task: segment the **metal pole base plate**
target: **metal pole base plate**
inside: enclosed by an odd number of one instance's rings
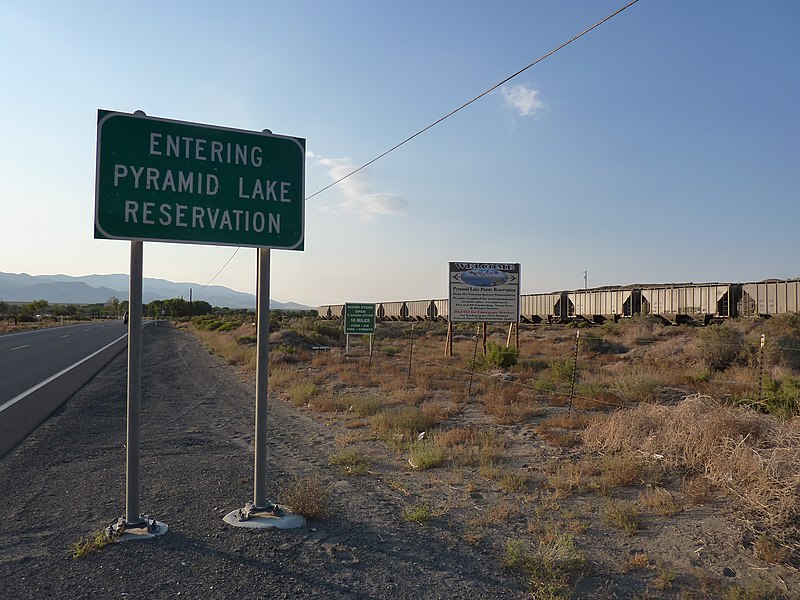
[[[150,539],[162,535],[168,531],[168,525],[151,518],[147,515],[142,514],[138,522],[129,522],[123,517],[119,517],[104,530],[107,538],[115,542],[123,542],[137,540]]]
[[[255,529],[275,528],[280,529],[291,529],[303,527],[307,521],[303,516],[293,513],[286,506],[269,503],[265,506],[256,506],[252,503],[247,503],[244,507],[230,512],[222,519],[230,525],[237,527]]]

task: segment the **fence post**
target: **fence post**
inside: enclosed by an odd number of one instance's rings
[[[409,383],[411,379],[412,365],[413,348],[414,338],[414,332],[415,322],[412,322],[410,336],[409,362],[408,373],[408,379]]]
[[[452,345],[453,347],[453,328],[452,321],[448,321],[448,325],[446,341],[445,346],[445,357],[453,357],[453,350]]]
[[[476,329],[475,345],[474,348],[473,357],[471,366],[469,383],[468,390],[468,397],[471,397],[471,392],[475,369],[476,367],[477,353],[480,331],[480,325]]]
[[[764,359],[765,335],[766,334],[762,334],[761,337],[759,355],[759,361],[758,384],[758,402],[761,403],[763,402],[763,381]]]
[[[568,415],[571,420],[572,405],[575,392],[578,359],[579,347],[580,329],[576,333],[575,352],[573,365],[571,386],[571,390],[569,400]]]

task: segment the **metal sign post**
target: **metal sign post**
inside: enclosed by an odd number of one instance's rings
[[[287,507],[275,504],[267,499],[267,423],[269,360],[269,322],[270,252],[269,248],[260,248],[258,252],[257,311],[257,350],[255,417],[254,489],[253,502],[247,504],[242,508],[230,512],[222,519],[230,525],[252,529],[276,528],[285,529],[300,527],[306,523],[304,517],[291,512]]]
[[[143,241],[131,241],[131,248],[129,286],[129,310],[127,408],[126,467],[126,526],[138,526],[144,521],[140,513],[139,495],[140,489],[140,417],[141,395],[141,344],[142,310]]]
[[[255,445],[254,468],[254,499],[253,504],[256,509],[268,509],[273,507],[266,499],[266,460],[267,448],[266,443],[267,423],[269,361],[269,299],[270,277],[270,249],[259,249],[258,274],[258,298],[256,390],[255,409]]]
[[[114,539],[124,540],[146,538],[164,534],[169,529],[166,524],[155,520],[140,512],[140,433],[141,409],[142,302],[143,262],[143,241],[133,240],[130,245],[129,303],[128,312],[128,364],[127,397],[126,466],[126,503],[125,516],[117,519],[106,528],[106,535]]]

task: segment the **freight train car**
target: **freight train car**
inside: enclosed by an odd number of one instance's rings
[[[740,292],[740,286],[736,284],[682,284],[680,285],[654,286],[645,286],[641,288],[642,302],[642,313],[656,315],[675,323],[681,323],[697,321],[707,324],[713,317],[736,317],[736,310]]]
[[[428,320],[432,319],[432,311],[431,306],[433,302],[432,300],[417,300],[413,301],[408,301],[405,303],[407,308],[407,319],[419,321]]]
[[[340,319],[344,317],[344,305],[323,305],[318,307],[318,317],[323,320]]]
[[[574,315],[595,323],[602,323],[608,320],[616,321],[625,316],[631,316],[636,305],[632,298],[638,291],[633,289],[610,288],[604,289],[582,290],[568,293],[568,297],[573,307]]]
[[[385,302],[378,304],[376,311],[376,315],[379,320],[388,321],[394,321],[405,320],[408,314],[406,303],[402,301],[396,302]]]
[[[432,313],[434,313],[430,316],[434,319],[443,320],[447,321],[449,318],[449,299],[439,299],[432,301]]]
[[[740,300],[738,304],[738,311],[741,316],[770,316],[789,313],[800,313],[800,280],[789,280],[785,281],[775,280],[743,284]]]
[[[573,313],[574,309],[566,291],[546,294],[532,294],[520,296],[520,317],[524,322],[537,323],[545,322],[549,323],[566,321]]]

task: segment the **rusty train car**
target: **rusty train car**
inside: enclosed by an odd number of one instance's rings
[[[750,283],[662,284],[646,284],[520,295],[520,320],[529,323],[561,323],[579,319],[597,323],[640,315],[654,315],[666,321],[677,324],[690,322],[707,324],[713,320],[740,317],[769,316],[800,312],[800,279],[787,280],[768,280]],[[448,299],[443,299],[382,302],[376,304],[376,319],[386,321],[417,321],[448,320]],[[344,310],[343,305],[322,305],[317,309],[321,319],[342,319]]]

